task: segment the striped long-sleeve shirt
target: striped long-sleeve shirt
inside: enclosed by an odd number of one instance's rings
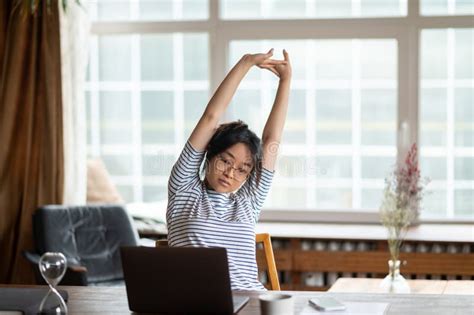
[[[258,220],[259,214],[269,190],[273,176],[273,172],[263,168],[258,182],[253,174],[236,193],[220,193],[207,188],[199,176],[199,171],[205,152],[197,152],[188,141],[172,169],[168,184],[168,205],[167,209],[168,241],[170,246],[189,247],[224,247],[227,251],[231,284],[232,290],[264,290],[263,286],[258,280],[258,271],[256,263],[255,244],[255,225]]]

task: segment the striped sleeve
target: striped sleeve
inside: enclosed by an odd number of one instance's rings
[[[250,201],[251,206],[254,214],[255,222],[257,222],[262,207],[264,203],[271,186],[272,181],[274,172],[263,168],[260,173],[260,177],[258,180],[256,174],[253,174],[244,184],[239,190],[237,194],[239,194]]]
[[[191,143],[187,141],[178,159],[174,165],[172,169],[168,183],[168,191],[170,195],[175,193],[183,187],[184,187],[192,181],[199,178],[199,170],[206,151],[200,152],[192,147]]]

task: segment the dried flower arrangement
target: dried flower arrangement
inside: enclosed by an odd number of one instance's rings
[[[385,181],[386,183],[383,200],[380,209],[381,222],[388,229],[388,245],[392,261],[398,260],[401,246],[409,225],[418,218],[421,207],[421,202],[423,195],[423,190],[429,179],[421,179],[418,163],[417,145],[414,143],[408,152],[404,162],[396,166],[394,170]]]

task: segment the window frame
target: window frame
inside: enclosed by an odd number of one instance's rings
[[[140,34],[177,33],[207,33],[209,42],[209,93],[216,89],[228,70],[229,45],[232,40],[291,39],[396,39],[398,48],[397,57],[397,116],[396,120],[397,132],[397,162],[404,156],[410,143],[418,142],[418,123],[420,72],[420,59],[421,31],[425,29],[474,28],[474,20],[472,15],[421,16],[420,11],[420,0],[407,0],[407,16],[375,18],[370,17],[323,19],[306,19],[301,20],[287,19],[243,20],[224,20],[220,18],[220,2],[216,0],[209,0],[209,20],[189,21],[116,21],[110,22],[100,21],[92,22],[90,35],[135,34],[132,39]],[[262,221],[314,222],[379,223],[378,211],[371,211],[352,209],[290,210],[274,210],[266,208],[261,217]],[[134,180],[134,195],[141,195],[143,187],[135,187],[141,183],[141,156],[140,163],[134,163],[133,176]],[[444,218],[436,219],[420,218],[419,222],[474,222],[474,217],[470,219]],[[402,126],[407,124],[409,128],[408,143],[404,143],[400,137]],[[90,152],[100,153],[100,144],[93,141]],[[91,58],[91,69],[97,69],[97,60]],[[92,97],[92,103],[99,101]],[[142,150],[135,154],[142,155]],[[182,146],[177,144],[176,149]],[[133,137],[138,137],[134,132]]]

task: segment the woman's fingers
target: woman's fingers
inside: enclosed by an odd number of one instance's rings
[[[266,53],[255,54],[256,58],[260,59],[262,63],[263,62],[264,62],[273,56],[273,53],[274,49],[272,48]]]
[[[276,69],[272,67],[263,67],[263,69],[266,69],[270,71],[276,75],[278,77],[280,77],[280,75]]]
[[[267,68],[268,70],[272,72],[278,77],[280,77],[280,75],[273,67],[271,68]]]
[[[283,60],[267,59],[263,61],[262,64],[268,64],[272,65],[287,64],[288,62],[289,61]]]
[[[267,61],[267,60],[271,60],[273,59],[269,59],[273,56],[273,53],[274,49],[272,48],[266,53],[262,53],[252,54],[251,57],[256,65],[261,64]]]
[[[267,53],[263,53],[251,55],[254,61],[254,64],[260,67],[260,66],[265,65],[277,66],[281,65],[285,65],[289,63],[289,59],[286,50],[283,51],[284,59],[285,60],[281,60],[271,59],[273,55],[274,50],[272,47]]]
[[[260,65],[259,67],[263,69],[266,69],[272,72],[279,77],[280,76],[279,72],[275,69],[273,65]]]
[[[259,64],[258,67],[264,69],[266,69],[274,66],[271,65],[265,64]]]
[[[283,48],[283,52],[284,60],[287,62],[289,62],[289,57],[288,52],[284,49]]]

